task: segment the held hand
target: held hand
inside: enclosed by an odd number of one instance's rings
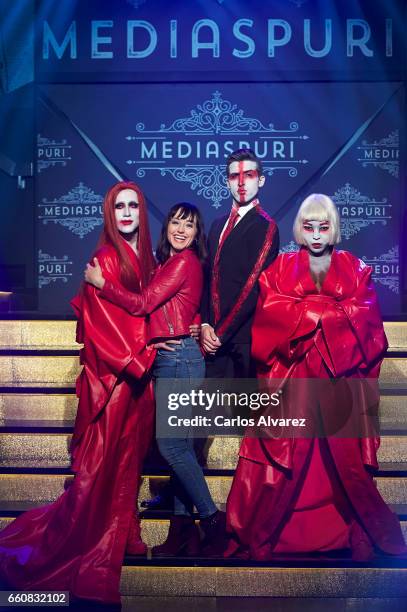
[[[189,327],[189,329],[191,337],[197,340],[199,339],[201,331],[201,325],[199,324],[191,324]]]
[[[213,355],[216,351],[221,345],[221,343],[215,332],[214,328],[209,325],[204,325],[201,329],[201,345],[206,352]]]
[[[87,264],[84,274],[85,281],[93,285],[97,288],[102,289],[104,285],[105,281],[103,275],[102,270],[96,257],[93,257],[93,265]]]
[[[173,352],[176,350],[169,345],[173,344],[172,345],[178,344],[177,345],[181,344],[181,340],[167,340],[164,342],[159,342],[152,345],[154,349],[160,349]]]

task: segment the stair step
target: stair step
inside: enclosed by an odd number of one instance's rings
[[[242,597],[229,596],[215,597],[199,597],[191,596],[187,597],[155,596],[127,596],[121,598],[122,612],[149,612],[161,610],[168,612],[213,612],[246,612],[256,610],[263,612],[326,612],[329,605],[329,612],[366,612],[366,604],[370,612],[388,612],[390,608],[402,612],[407,610],[407,597],[369,597],[369,599],[358,597],[351,598],[337,597],[331,598],[328,605],[325,597],[310,597],[302,598],[299,593],[298,597],[287,596],[283,597],[251,597],[249,593]]]
[[[69,468],[70,463],[69,446],[71,437],[70,433],[0,433],[0,468]],[[206,459],[206,468],[213,470],[232,470],[236,468],[240,443],[240,438],[228,438],[217,437],[208,439],[204,451]],[[407,436],[382,436],[378,456],[381,468],[407,472]],[[166,464],[158,458],[153,463],[166,469]]]
[[[73,386],[80,370],[79,359],[75,356],[0,356],[0,385],[7,386],[18,387],[43,386],[47,387],[58,386]]]
[[[17,516],[26,511],[38,507],[38,502],[32,501],[22,501],[2,500],[0,507],[0,520],[6,520],[10,521]],[[141,508],[140,511],[140,518],[144,521],[148,522],[150,521],[169,522],[172,512],[170,508],[167,508],[159,510],[153,510]],[[407,504],[389,504],[389,506],[392,510],[399,518],[400,522],[407,522]],[[219,504],[218,508],[223,511],[226,511],[226,504]],[[196,512],[194,516],[196,521],[200,520]]]
[[[65,348],[70,349],[77,349],[78,346],[75,341],[76,325],[76,321],[72,320],[68,321],[44,320],[0,320],[0,348],[18,348],[27,349],[32,347],[41,348],[46,348],[53,347],[61,349]],[[390,350],[395,351],[407,351],[407,322],[385,322],[384,324],[386,333],[389,343]]]
[[[16,419],[18,420],[0,420],[0,435],[5,433],[12,434],[35,434],[39,435],[55,433],[59,433],[72,434],[74,427],[74,421],[54,420],[42,420],[30,421],[26,419],[24,420]]]
[[[6,393],[0,394],[0,431],[9,428],[19,428],[19,431],[24,431],[24,428],[32,428],[38,431],[43,428],[61,429],[68,432],[69,428],[73,428],[78,404],[78,400],[72,389],[72,393]],[[387,435],[388,430],[396,435],[407,433],[407,397],[398,395],[382,395],[380,402],[380,423],[382,435]]]
[[[65,474],[6,474],[2,473],[0,477],[0,509],[4,502],[32,501],[39,505],[48,503],[56,499],[64,490],[65,480],[68,484],[72,477],[69,473]],[[378,476],[375,480],[379,491],[388,504],[407,504],[407,478]],[[205,476],[213,499],[217,505],[226,503],[232,480],[232,476]],[[156,494],[168,480],[168,476],[143,476],[140,492],[140,500],[147,499]]]
[[[154,567],[145,564],[144,566],[125,566],[122,572],[120,589],[123,596],[136,595],[140,596],[183,597],[195,597],[199,596],[214,597],[247,597],[249,593],[251,597],[300,597],[360,598],[387,597],[391,598],[407,596],[407,568],[345,567],[336,568],[332,567],[249,567],[245,566],[221,567],[177,567],[175,572],[172,567]],[[328,605],[331,610],[333,605],[330,600]],[[320,610],[328,609],[326,603]],[[256,608],[255,599],[251,601]],[[306,609],[303,604],[300,609]]]
[[[141,523],[143,539],[149,547],[151,547],[163,543],[167,537],[169,525],[169,520],[142,520]],[[4,516],[0,518],[0,530],[4,528],[14,520],[15,516]]]
[[[0,394],[0,427],[7,424],[11,425],[19,423],[23,426],[30,421],[35,421],[31,427],[50,426],[53,421],[56,428],[62,421],[62,427],[73,426],[76,414],[78,400],[72,387],[71,393],[57,393],[53,392],[47,393],[33,393],[17,392]],[[402,395],[390,395],[382,394],[380,406],[380,415],[381,427],[394,430],[407,431],[407,397]]]
[[[397,395],[385,395],[382,393],[380,401],[380,408],[379,412],[380,416],[380,424],[381,428],[391,429],[403,431],[407,431],[407,396]]]
[[[78,350],[79,346],[75,341],[76,327],[76,321],[34,320],[30,321],[20,320],[2,320],[0,323],[0,348],[3,349],[13,348],[40,350],[43,348],[48,349],[51,347],[58,349]]]
[[[384,359],[381,369],[379,381],[381,385],[392,386],[394,385],[397,388],[401,386],[405,386],[407,382],[407,358],[394,357],[390,357]]]
[[[58,386],[73,387],[80,370],[79,358],[75,356],[10,356],[0,355],[0,387],[53,387]],[[407,386],[407,358],[400,357],[389,357],[384,360],[380,377],[380,383],[387,386]]]
[[[76,415],[78,399],[74,393],[66,394],[48,393],[50,394],[36,393],[7,393],[5,394],[0,394],[0,423],[6,421],[18,421],[22,422],[26,420],[30,421],[34,420],[41,421],[60,421],[73,424]]]
[[[146,519],[142,519],[141,522],[142,537],[144,542],[150,547],[152,547],[163,543],[167,538],[169,526],[169,520]],[[3,516],[5,517],[0,517],[0,530],[4,528],[13,521],[15,517]],[[402,521],[400,522],[404,538],[407,540],[407,521]]]
[[[394,351],[407,351],[407,322],[385,322],[384,324],[385,330],[389,345],[389,350]]]

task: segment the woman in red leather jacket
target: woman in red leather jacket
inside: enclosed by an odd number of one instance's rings
[[[85,275],[85,280],[100,289],[100,297],[120,306],[132,314],[141,316],[149,315],[148,343],[178,340],[172,345],[172,350],[162,348],[158,350],[153,367],[153,376],[157,379],[175,379],[200,380],[204,378],[205,371],[204,360],[197,343],[190,335],[190,326],[197,315],[201,299],[203,284],[202,265],[206,256],[204,228],[200,212],[194,205],[183,203],[172,207],[163,226],[156,255],[160,264],[153,279],[141,293],[137,294],[126,290],[104,277],[96,257],[93,266],[88,265]],[[187,435],[183,437],[161,437],[157,441],[160,452],[172,468],[175,494],[174,515],[171,520],[169,534],[165,543],[153,549],[153,555],[174,556],[180,553],[195,556],[199,553],[199,533],[192,517],[193,506],[197,507],[205,537],[201,551],[204,556],[213,556],[221,553],[224,545],[225,515],[217,509],[212,499],[201,468],[197,460],[192,438]],[[182,416],[190,416],[190,407],[186,407]]]

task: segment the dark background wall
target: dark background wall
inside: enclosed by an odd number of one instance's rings
[[[37,275],[35,237],[36,220],[33,176],[34,172],[35,116],[34,69],[34,2],[8,2],[1,0],[0,5],[0,74],[1,78],[0,99],[0,187],[1,201],[0,246],[0,291],[14,289],[19,294],[13,303],[16,308],[36,309],[37,305]]]

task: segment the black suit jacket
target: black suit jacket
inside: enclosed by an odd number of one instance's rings
[[[209,264],[207,271],[201,309],[202,323],[210,323],[216,330],[235,304],[257,260],[270,224],[275,222],[268,220],[256,207],[251,210],[239,221],[225,241],[222,248],[219,261],[219,278],[220,320],[217,326],[214,325],[214,315],[211,296],[211,282],[214,259],[219,242],[220,235],[229,215],[224,216],[214,221],[210,229],[208,237]],[[258,296],[258,283],[256,282],[237,315],[221,337],[222,344],[229,341],[244,343],[250,342],[251,336],[251,326]],[[279,234],[276,226],[272,244],[268,252],[262,269],[268,267],[277,256],[279,249]]]

